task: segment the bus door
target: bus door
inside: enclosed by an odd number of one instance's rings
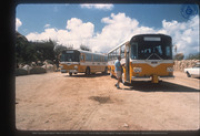
[[[125,65],[126,69],[126,82],[129,82],[130,84],[130,70],[129,63],[130,61],[129,56],[130,52],[129,49],[129,45],[126,45],[126,51],[125,56],[125,60],[126,64],[125,62],[126,66]]]

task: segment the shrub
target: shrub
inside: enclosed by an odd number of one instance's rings
[[[46,70],[43,68],[33,68],[30,70],[30,74],[37,74],[46,73]]]
[[[27,71],[23,69],[20,68],[15,70],[15,75],[17,76],[24,75],[28,75],[28,71]]]
[[[178,61],[183,60],[184,56],[184,54],[183,53],[179,53],[177,54],[176,54],[174,58],[176,60],[180,60]]]

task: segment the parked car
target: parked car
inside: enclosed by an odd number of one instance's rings
[[[195,66],[194,66],[190,68],[185,68],[184,71],[187,75],[189,77],[193,76],[198,77],[200,77],[200,63],[196,63]]]

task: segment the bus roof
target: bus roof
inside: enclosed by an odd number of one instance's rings
[[[134,35],[131,39],[130,41],[134,41],[136,39],[141,39],[143,37],[162,37],[160,38],[165,37],[171,40],[171,36],[163,34],[157,33],[158,34],[154,33],[156,34],[142,34]]]
[[[131,37],[130,36],[130,41],[131,41],[134,39],[132,38],[141,37],[150,36],[154,36],[167,37],[171,39],[171,36],[163,34],[157,33],[158,34],[154,33],[155,34],[151,33],[153,34],[138,34]],[[115,50],[121,46],[121,45],[126,44],[127,44],[128,41],[129,43],[129,40],[128,40],[124,42],[123,42],[108,52],[109,53]]]
[[[128,43],[130,41],[125,41],[127,42],[123,42],[117,46],[113,49],[108,52],[109,53],[115,50],[120,47],[120,46]]]
[[[65,50],[61,52],[70,51],[77,51],[81,53],[92,54],[104,56],[108,56],[107,55],[100,53],[94,53],[89,51],[81,50]]]

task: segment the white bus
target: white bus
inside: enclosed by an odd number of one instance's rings
[[[69,73],[69,74],[71,77],[73,73],[75,74],[80,73],[84,73],[87,75],[93,74],[97,72],[107,73],[107,55],[102,54],[98,53],[94,53],[86,51],[80,50],[65,50],[64,52],[63,50],[60,56],[60,63],[61,73]]]

